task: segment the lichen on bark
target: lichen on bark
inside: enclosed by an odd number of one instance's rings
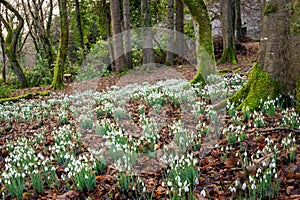
[[[252,70],[249,75],[248,81],[244,87],[240,90],[233,96],[230,99],[231,102],[234,102],[237,107],[238,110],[242,110],[247,107],[251,110],[254,110],[258,108],[261,103],[261,101],[265,101],[269,97],[272,99],[276,98],[281,92],[282,94],[283,89],[282,85],[276,80],[271,77],[268,73],[262,70],[260,65],[257,63],[255,63]]]

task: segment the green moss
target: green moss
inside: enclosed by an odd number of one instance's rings
[[[296,94],[297,106],[296,104],[297,108],[297,112],[300,113],[300,78],[299,78],[296,83]]]
[[[238,73],[243,71],[241,70],[243,69],[239,68],[235,70],[234,73]]]
[[[222,64],[227,62],[233,64],[237,64],[237,62],[235,50],[234,46],[232,46],[232,47],[224,49],[222,56],[223,57],[219,60],[219,64]]]
[[[206,84],[205,83],[205,81],[200,72],[198,71],[196,75],[191,82],[191,84],[200,83]]]
[[[237,107],[238,110],[242,110],[245,107],[249,107],[250,111],[258,108],[260,104],[260,102],[261,98],[264,102],[268,97],[272,98],[276,98],[283,90],[283,88],[278,81],[274,80],[268,73],[263,71],[260,66],[259,64],[255,63],[251,72],[249,76],[248,81],[245,86],[234,95],[230,99],[231,102],[234,102]]]
[[[232,73],[232,70],[230,69],[224,68],[226,69],[219,70],[218,73],[222,75],[224,74],[231,73]]]
[[[293,14],[292,12],[291,25],[291,29],[290,29],[292,34],[299,35],[300,35],[300,0],[295,0],[293,6],[292,10]]]
[[[44,92],[36,91],[38,92],[28,93],[26,94],[13,97],[5,98],[0,99],[0,104],[7,102],[16,102],[20,100],[21,99],[30,99],[40,96],[46,96],[50,94],[52,92],[48,91],[42,91]]]
[[[274,4],[271,3],[267,4],[264,11],[264,15],[267,16],[268,16],[272,13],[273,13],[277,12],[279,8],[277,4]]]

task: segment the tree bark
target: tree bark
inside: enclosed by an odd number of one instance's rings
[[[234,22],[233,13],[234,13],[232,9],[233,8],[234,0],[222,0],[222,25],[223,45],[223,53],[219,63],[224,63],[228,62],[233,64],[237,63],[235,47],[234,38],[234,28],[235,28],[233,24],[235,24]]]
[[[58,49],[58,53],[55,65],[54,71],[54,75],[53,79],[52,86],[55,89],[60,89],[64,87],[63,80],[64,70],[68,48],[69,32],[68,15],[68,11],[67,6],[68,0],[58,0],[59,5],[60,23],[60,41]]]
[[[1,49],[2,55],[3,67],[2,72],[3,82],[6,83],[6,58],[5,51],[5,47],[4,45],[5,41],[2,34],[1,35],[0,33],[0,37]],[[2,33],[3,29],[2,31],[2,23],[0,23],[0,32]],[[0,10],[1,8],[1,3],[0,5]]]
[[[197,41],[199,45],[198,46],[197,53],[198,67],[198,71],[196,75],[192,81],[192,83],[201,82],[205,83],[205,80],[208,75],[216,72],[216,64],[215,60],[213,43],[212,34],[212,27],[210,17],[205,2],[202,0],[183,0],[183,2],[188,8],[193,18],[198,24],[198,29],[196,30],[198,35]]]
[[[150,3],[150,0],[141,0],[141,8],[142,14],[141,12],[142,17],[143,39],[143,65],[153,65],[155,62],[154,56],[153,41],[153,33],[151,27],[150,28],[151,24]]]
[[[185,50],[186,47],[184,39],[184,5],[182,2],[182,0],[176,0],[176,19],[175,17],[176,23],[176,28],[175,26],[176,34],[175,38],[176,36],[175,48],[176,54],[180,56],[181,57],[183,57]]]
[[[79,0],[75,0],[75,5],[76,15],[76,19],[78,28],[78,32],[80,43],[81,50],[82,52],[82,56],[81,61],[83,61],[84,60],[86,55],[84,42],[84,36],[82,27],[81,18],[81,12]]]
[[[124,29],[124,51],[126,59],[126,66],[129,68],[133,67],[131,65],[132,56],[131,51],[131,45],[130,28],[130,9],[129,0],[123,0],[123,11]]]
[[[168,0],[168,35],[167,46],[166,63],[168,65],[173,65],[174,63],[174,0]]]
[[[110,15],[108,11],[109,10],[108,6],[106,2],[106,0],[102,0],[102,7],[104,16],[104,20],[106,28],[106,32],[108,40],[108,45],[109,51],[110,63],[108,67],[108,68],[111,72],[114,68],[115,69],[114,57],[114,53],[112,41],[111,23],[111,20]]]
[[[241,28],[242,24],[241,19],[241,4],[240,0],[235,0],[235,27],[236,32],[235,35],[236,40],[240,42],[241,40]]]
[[[18,20],[18,24],[16,28],[14,30],[12,27],[9,23],[10,22],[6,21],[2,15],[0,15],[0,20],[4,25],[7,31],[7,35],[5,41],[5,48],[8,59],[16,75],[21,88],[27,87],[28,83],[26,78],[20,66],[18,59],[17,51],[18,41],[22,30],[24,25],[24,20],[20,14],[11,4],[4,0],[0,0],[0,4],[1,3],[16,16]]]
[[[126,61],[124,53],[123,42],[121,26],[121,20],[120,1],[118,0],[111,0],[110,3],[110,8],[112,24],[113,40],[113,44],[115,63],[115,69],[118,73],[119,72],[126,66]]]

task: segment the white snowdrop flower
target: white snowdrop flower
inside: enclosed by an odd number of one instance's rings
[[[189,192],[189,188],[187,184],[185,187],[184,185],[184,190],[185,192]]]
[[[235,193],[236,192],[236,188],[235,187],[231,187],[231,185],[228,189],[232,192]]]
[[[242,188],[242,190],[246,190],[247,184],[245,183],[243,183]]]
[[[270,168],[275,168],[276,167],[276,163],[272,163],[274,162],[270,163],[269,167],[270,165]]]
[[[252,184],[251,187],[252,190],[255,190],[256,189],[256,185],[254,184]]]
[[[170,181],[168,181],[167,184],[170,188],[172,186],[172,182]]]
[[[274,178],[277,179],[278,178],[278,174],[276,173],[275,172]]]
[[[201,196],[206,197],[206,192],[203,188],[202,191],[201,190],[200,195],[203,195]]]
[[[166,186],[165,185],[165,182],[163,180],[162,182],[162,187]]]
[[[264,161],[263,160],[262,166],[265,167],[266,166],[266,162]]]
[[[85,179],[88,179],[89,178],[85,173]]]
[[[253,176],[249,176],[249,179],[250,183],[254,181],[255,180],[251,177]]]
[[[276,173],[276,169],[274,167],[273,172],[274,175]]]
[[[179,181],[178,184],[179,187],[183,186],[182,185],[181,181]]]

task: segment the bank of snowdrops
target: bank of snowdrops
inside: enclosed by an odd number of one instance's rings
[[[237,74],[230,77],[214,76],[209,77],[206,86],[191,85],[185,80],[168,80],[152,84],[146,83],[129,85],[122,88],[114,86],[103,92],[90,91],[84,92],[75,92],[71,95],[53,95],[34,100],[22,100],[17,103],[7,103],[0,105],[0,133],[5,142],[2,146],[5,161],[1,169],[1,192],[4,198],[13,198],[22,199],[25,193],[43,196],[46,190],[53,189],[60,191],[76,190],[88,193],[101,183],[96,178],[109,172],[108,167],[115,170],[113,183],[119,192],[130,198],[152,199],[166,196],[172,199],[196,199],[196,194],[211,198],[212,192],[201,179],[205,156],[210,154],[210,150],[219,151],[221,160],[232,159],[234,166],[246,175],[240,177],[233,175],[234,179],[218,186],[220,190],[226,191],[238,198],[256,199],[258,197],[272,197],[277,195],[279,186],[278,155],[284,151],[290,160],[294,162],[297,143],[297,134],[292,130],[299,130],[300,123],[298,114],[291,108],[282,109],[281,97],[262,102],[260,109],[251,113],[245,107],[243,112],[238,111],[228,101],[226,111],[214,110],[211,105],[229,97],[244,85],[245,79]],[[264,146],[254,145],[249,151],[246,141],[261,134],[254,129],[285,126],[289,131],[278,140],[267,136],[260,142]],[[147,184],[145,173],[156,173],[159,170],[161,174],[155,178],[155,187]],[[224,138],[226,142],[218,142]]]

